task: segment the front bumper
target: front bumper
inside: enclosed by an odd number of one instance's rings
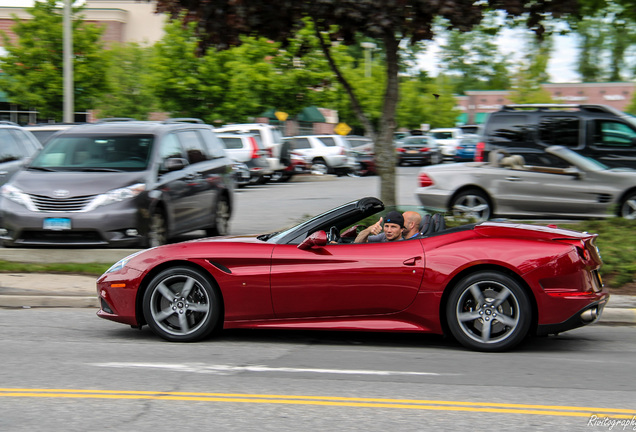
[[[137,246],[144,240],[140,228],[142,224],[142,218],[138,209],[131,205],[130,200],[101,207],[91,212],[33,212],[20,205],[6,199],[0,199],[0,227],[1,231],[0,240],[7,246],[61,246],[94,247],[106,246],[113,247],[124,247]],[[63,218],[70,219],[71,229],[44,229],[44,221],[48,218]]]

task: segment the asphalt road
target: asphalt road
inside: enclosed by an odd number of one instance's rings
[[[425,430],[448,431],[554,431],[633,430],[634,426],[610,429],[598,421],[630,421],[636,414],[636,334],[633,327],[589,326],[554,337],[532,339],[515,352],[494,354],[474,353],[437,336],[317,332],[249,331],[225,332],[215,339],[193,344],[167,343],[155,337],[146,327],[141,331],[97,318],[91,309],[26,309],[0,311],[0,365],[0,431],[163,431],[186,430],[233,431],[414,431]]]

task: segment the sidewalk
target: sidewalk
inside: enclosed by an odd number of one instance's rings
[[[54,307],[95,308],[99,307],[96,290],[95,277],[72,275],[48,274],[0,273],[0,307],[22,308],[37,307]],[[636,324],[636,296],[612,295],[601,317],[600,323],[611,323]],[[123,253],[122,257],[127,255],[127,252],[118,251]]]

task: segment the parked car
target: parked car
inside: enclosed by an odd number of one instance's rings
[[[488,220],[494,216],[513,217],[605,218],[615,215],[630,219],[636,219],[636,169],[611,169],[595,160],[583,156],[563,146],[552,146],[543,151],[527,152],[522,155],[509,155],[499,158],[499,151],[491,153],[491,161],[444,165],[423,168],[419,175],[419,186],[416,190],[416,195],[425,207],[446,210],[458,217],[480,220]]]
[[[70,128],[55,135],[40,152],[7,183],[0,190],[0,239],[5,246],[154,246],[165,243],[177,234],[204,229],[210,235],[227,235],[233,200],[233,185],[230,175],[232,162],[211,126],[185,119],[172,119],[161,122],[145,121],[107,121]]]
[[[344,137],[347,140],[352,151],[370,154],[374,153],[374,149],[375,147],[374,142],[371,138],[363,136],[352,135],[348,135]]]
[[[288,147],[283,146],[283,135],[277,126],[267,124],[256,123],[252,124],[231,124],[222,126],[215,129],[218,133],[247,133],[259,136],[264,149],[268,152],[267,159],[270,168],[276,180],[293,173],[288,169],[291,162]]]
[[[457,128],[437,128],[430,131],[428,135],[434,137],[441,150],[443,158],[449,159],[453,159],[456,151],[456,148],[462,135],[461,129]]]
[[[416,165],[437,164],[442,161],[442,153],[435,139],[431,136],[421,135],[423,136],[411,136],[404,138],[396,149],[398,165],[411,164]]]
[[[346,139],[339,135],[308,135],[283,138],[285,142],[289,142],[293,151],[303,155],[306,160],[311,163],[311,171],[315,174],[330,174],[345,175],[356,171],[357,167],[355,157],[352,152],[349,144]]]
[[[0,121],[0,186],[7,182],[22,166],[31,157],[42,147],[39,141],[29,132],[16,123],[5,121]]]
[[[247,184],[259,184],[266,183],[274,171],[270,168],[266,158],[268,154],[263,145],[259,135],[255,135],[246,133],[217,133],[225,147],[227,155],[235,161],[244,164],[247,168],[250,175],[246,184],[242,173],[236,182],[240,186]]]
[[[544,149],[553,145],[562,145],[580,154],[597,160],[610,167],[627,167],[636,168],[636,118],[608,106],[585,104],[522,104],[504,106],[498,111],[490,114],[485,124],[481,144],[477,147],[476,161],[487,161],[490,150],[503,149],[512,154],[532,149]]]
[[[357,232],[394,208],[386,208],[377,198],[363,198],[333,209],[286,230],[257,236],[228,237],[161,246],[126,257],[114,265],[96,281],[100,304],[99,317],[138,328],[146,324],[157,335],[169,341],[182,342],[201,340],[221,329],[246,328],[446,333],[468,348],[483,351],[500,351],[512,349],[531,335],[555,334],[596,322],[609,298],[608,289],[602,285],[598,272],[601,260],[595,241],[597,235],[552,227],[490,222],[460,226],[403,241],[376,243],[353,243]]]
[[[84,124],[82,123],[40,123],[42,124],[28,125],[24,126],[24,129],[29,131],[37,138],[39,142],[43,144],[53,135],[61,130],[65,130],[78,124]]]
[[[461,162],[472,161],[474,160],[477,143],[480,141],[480,137],[478,135],[470,134],[464,134],[460,139],[455,151],[454,160],[457,162]]]

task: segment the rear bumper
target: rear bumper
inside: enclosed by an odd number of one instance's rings
[[[544,336],[563,332],[597,322],[600,318],[605,307],[609,299],[609,295],[608,295],[602,299],[586,306],[578,311],[565,321],[559,323],[551,324],[538,325],[536,333],[537,336]]]

